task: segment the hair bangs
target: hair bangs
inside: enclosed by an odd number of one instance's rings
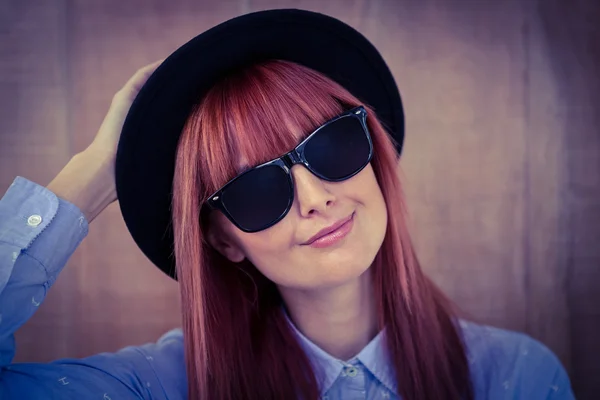
[[[344,109],[341,103],[331,92],[327,91],[327,85],[321,85],[314,72],[298,65],[294,74],[286,73],[289,69],[281,68],[280,64],[293,64],[286,61],[275,62],[256,64],[223,79],[212,87],[205,97],[199,109],[200,115],[200,131],[203,136],[201,152],[206,155],[205,160],[206,164],[199,170],[206,175],[202,177],[208,195],[216,190],[241,172],[287,153],[319,126],[328,120],[340,114]]]

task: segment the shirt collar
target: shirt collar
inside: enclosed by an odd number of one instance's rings
[[[283,312],[288,322],[312,364],[319,382],[322,396],[324,396],[331,387],[344,368],[357,360],[361,363],[389,390],[399,396],[397,389],[396,379],[389,354],[386,350],[385,333],[385,328],[381,331],[354,357],[347,361],[340,360],[324,351],[299,331],[289,317],[284,307]]]

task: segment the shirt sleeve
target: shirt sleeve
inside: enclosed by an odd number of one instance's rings
[[[467,350],[467,355],[470,365],[476,398],[483,398],[492,400],[501,399],[554,400],[571,400],[575,399],[569,378],[564,367],[558,358],[546,345],[526,334],[497,328],[465,321],[461,321]]]
[[[512,338],[507,336],[506,340],[514,344],[505,343],[506,354],[509,355],[504,366],[503,374],[506,378],[502,380],[499,393],[504,389],[506,393],[512,393],[510,398],[520,399],[561,400],[571,400],[575,399],[567,373],[558,357],[544,344],[526,334],[514,334]]]
[[[48,189],[18,175],[0,200],[0,399],[51,399],[90,398],[106,400],[127,399],[167,399],[165,380],[158,377],[161,365],[175,362],[172,357],[178,356],[182,359],[182,341],[174,340],[174,333],[166,334],[158,342],[136,347],[130,346],[113,353],[102,353],[83,359],[63,359],[48,363],[12,363],[15,352],[14,332],[30,318],[44,300],[48,291],[78,246],[88,233],[88,222],[78,207],[56,195]],[[166,382],[176,388],[178,393],[185,393],[185,381],[180,377]],[[174,350],[173,346],[181,346],[180,355]]]
[[[564,400],[574,400],[575,398],[574,394],[572,390],[571,383],[568,375],[565,369],[558,359],[555,356],[556,361],[554,378],[553,376],[551,387],[551,391],[547,399]]]
[[[522,372],[523,394],[523,398],[536,398],[552,400],[574,400],[575,398],[567,372],[559,359],[547,346],[527,335],[523,335],[523,340],[521,346],[521,352],[524,356],[519,359],[517,363],[517,368]]]

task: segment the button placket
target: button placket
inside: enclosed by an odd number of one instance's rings
[[[356,367],[352,366],[348,367],[347,367],[345,371],[347,376],[354,377],[358,374],[358,370]]]
[[[350,363],[345,363],[345,364],[342,370],[342,375],[344,378],[344,391],[345,395],[344,399],[363,400],[366,398],[365,373],[362,365]]]

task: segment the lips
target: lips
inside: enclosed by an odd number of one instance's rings
[[[309,245],[321,238],[328,235],[337,230],[346,223],[352,219],[354,212],[351,215],[338,221],[331,225],[322,229],[319,231],[303,244],[305,245]]]

